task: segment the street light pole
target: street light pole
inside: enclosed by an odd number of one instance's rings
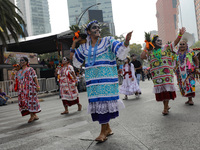
[[[86,11],[92,7],[97,5],[100,5],[101,3],[97,3],[97,4],[92,5],[85,9],[78,17],[76,17],[76,25],[78,26],[80,22],[82,17],[82,18]],[[78,20],[78,18],[80,19]],[[80,18],[79,17],[80,17]]]

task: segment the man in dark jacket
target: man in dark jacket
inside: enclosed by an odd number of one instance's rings
[[[137,60],[137,58],[135,54],[133,54],[131,55],[132,59],[132,62],[131,62],[134,66],[135,70],[135,74],[137,79],[138,86],[139,85],[140,77],[141,79],[142,67],[141,62]]]

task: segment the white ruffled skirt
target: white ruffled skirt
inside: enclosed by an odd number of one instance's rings
[[[138,84],[137,85],[137,81],[135,77],[133,82],[132,79],[133,78],[125,78],[127,79],[123,79],[123,83],[120,88],[119,92],[122,94],[127,95],[132,95],[136,93],[136,92],[141,93],[141,91]]]

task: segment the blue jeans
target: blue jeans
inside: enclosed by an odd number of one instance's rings
[[[8,99],[9,98],[5,97],[6,100],[5,100],[2,98],[0,98],[0,106],[6,104],[6,103]]]
[[[139,85],[140,77],[141,79],[141,74],[136,74],[136,77],[138,85]]]

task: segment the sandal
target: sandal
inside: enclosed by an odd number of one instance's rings
[[[189,101],[188,104],[190,105],[194,105],[194,102],[193,101]]]
[[[164,116],[169,114],[169,111],[165,112],[167,111],[163,111],[162,113]]]
[[[39,120],[39,118],[40,117],[36,116],[35,115],[34,120]]]
[[[111,132],[109,133],[107,133],[107,137],[113,135],[115,133]]]
[[[185,104],[189,104],[189,100],[185,102]]]
[[[99,143],[105,142],[108,138],[107,137],[103,138],[98,137],[98,138],[95,139],[95,141],[97,141]]]
[[[61,115],[68,114],[69,114],[68,110],[67,112],[65,111],[61,113]]]
[[[123,101],[124,100],[128,100],[128,97],[124,97]]]
[[[35,117],[31,117],[28,121],[28,123],[30,123],[34,121],[35,119]]]

